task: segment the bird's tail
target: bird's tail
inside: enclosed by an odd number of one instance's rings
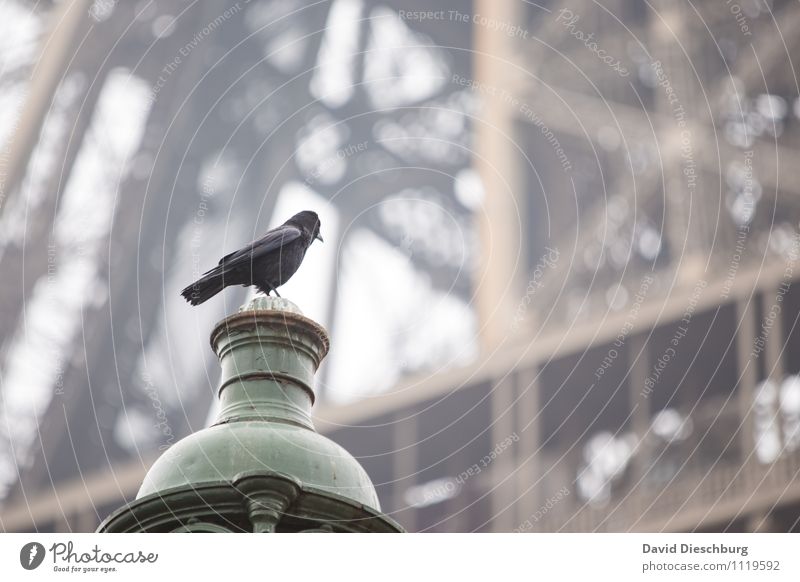
[[[213,270],[182,290],[181,294],[191,305],[197,305],[206,301],[221,291],[225,288],[224,276],[223,272]]]

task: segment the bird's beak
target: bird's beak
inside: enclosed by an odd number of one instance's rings
[[[322,237],[318,232],[317,235],[316,234],[315,239],[321,241],[319,242],[324,242],[324,241]]]

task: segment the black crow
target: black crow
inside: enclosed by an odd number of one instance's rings
[[[307,249],[315,239],[323,240],[319,232],[321,224],[316,213],[312,211],[303,211],[288,219],[284,224],[269,231],[261,238],[239,250],[223,257],[217,266],[204,274],[196,281],[181,291],[181,295],[192,305],[199,305],[231,285],[254,286],[267,295],[273,291],[280,298],[276,288],[289,281],[302,262]]]

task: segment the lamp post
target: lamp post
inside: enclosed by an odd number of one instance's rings
[[[401,526],[381,513],[375,488],[363,468],[345,449],[315,431],[310,417],[314,398],[313,377],[329,348],[329,337],[322,326],[302,315],[298,307],[286,299],[259,296],[217,324],[211,335],[211,344],[220,361],[223,372],[218,393],[221,405],[215,424],[178,441],[157,460],[147,474],[135,500],[108,517],[97,529],[101,532],[292,532],[315,531],[342,532],[401,532]]]

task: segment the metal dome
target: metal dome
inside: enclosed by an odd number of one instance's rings
[[[181,486],[220,481],[234,481],[242,474],[268,471],[293,477],[303,485],[344,497],[377,510],[380,506],[373,484],[361,465],[345,450],[337,444],[312,430],[278,422],[234,422],[214,426],[179,441],[155,462],[145,478],[137,498]]]

